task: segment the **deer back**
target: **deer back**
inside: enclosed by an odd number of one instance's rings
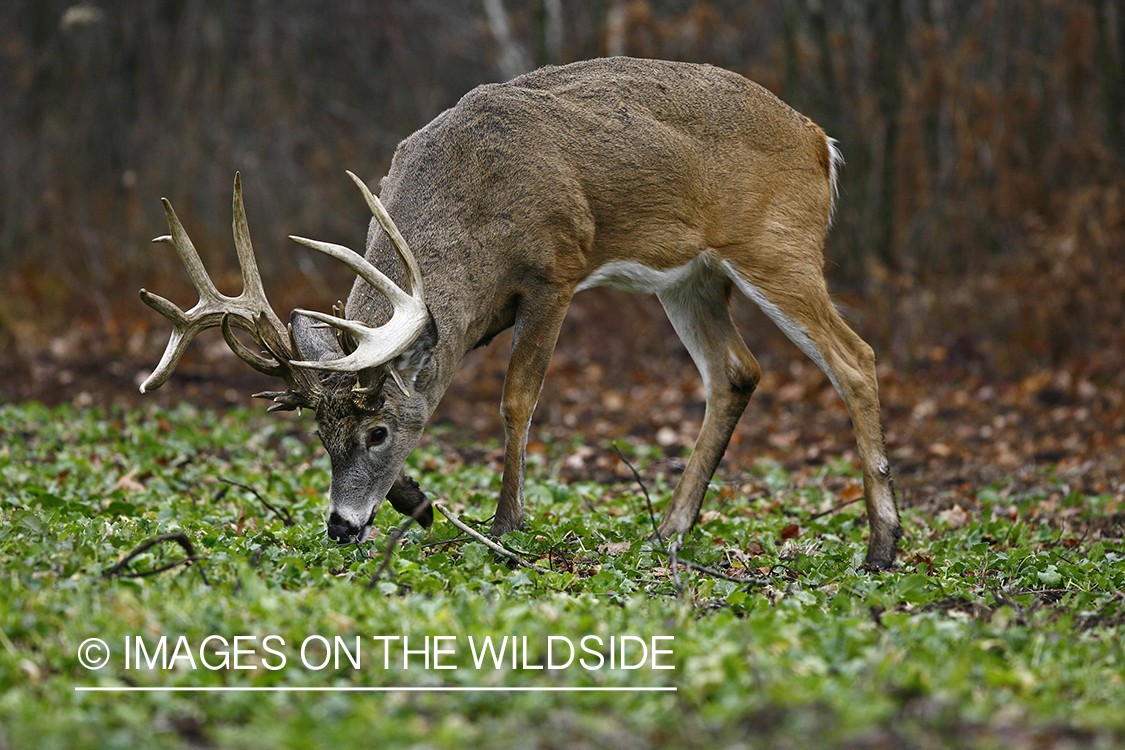
[[[505,83],[481,85],[398,146],[380,194],[415,252],[427,284],[429,304],[442,339],[458,339],[462,353],[511,323],[513,300],[545,285],[572,290],[604,264],[625,259],[657,269],[676,268],[707,249],[719,253],[732,244],[769,247],[766,217],[786,211],[787,224],[823,234],[831,211],[833,158],[824,131],[762,87],[734,73],[712,66],[626,58],[609,58],[538,70]],[[359,281],[348,300],[347,316],[379,322],[388,313],[385,301]],[[367,258],[398,281],[402,278],[392,247],[373,221],[368,241]]]

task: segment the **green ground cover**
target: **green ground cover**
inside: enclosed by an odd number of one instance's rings
[[[736,747],[1053,747],[1057,741],[1112,748],[1125,740],[1125,656],[1120,633],[1125,613],[1125,550],[1107,522],[1125,511],[1112,496],[1083,496],[1044,472],[1041,489],[980,488],[977,508],[939,515],[906,508],[903,552],[898,569],[883,575],[862,570],[866,530],[852,466],[831,462],[806,482],[767,462],[746,468],[745,482],[718,486],[706,517],[676,557],[699,567],[682,567],[651,541],[650,509],[638,483],[561,482],[551,477],[575,446],[551,445],[529,465],[528,528],[502,542],[547,572],[515,566],[438,517],[432,529],[408,528],[386,570],[374,582],[391,534],[403,521],[389,506],[380,511],[373,540],[346,548],[326,545],[323,530],[328,467],[304,421],[239,412],[222,415],[190,409],[105,412],[26,405],[0,406],[0,748],[143,747]],[[500,476],[479,461],[464,461],[429,438],[410,460],[422,488],[470,519],[484,520],[493,510]],[[660,463],[643,475],[658,515],[675,477]],[[221,688],[315,688],[311,691],[88,691],[75,688]],[[651,469],[660,457],[651,448],[620,447],[633,464]],[[111,571],[146,541],[169,535]],[[381,690],[387,688],[460,688],[456,691]]]

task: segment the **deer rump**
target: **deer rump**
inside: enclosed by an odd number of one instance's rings
[[[504,83],[480,86],[399,145],[377,199],[356,179],[373,213],[364,257],[339,246],[300,240],[351,265],[358,276],[344,307],[331,315],[295,310],[285,330],[261,296],[255,308],[211,315],[206,324],[248,329],[264,350],[262,355],[231,347],[249,364],[286,380],[288,390],[268,392],[276,408],[312,407],[333,469],[328,535],[341,543],[362,540],[382,499],[429,525],[428,502],[402,469],[466,351],[515,326],[501,407],[505,428],[504,478],[491,532],[497,535],[522,526],[525,453],[529,425],[566,310],[575,292],[600,284],[657,294],[704,379],[708,402],[702,430],[658,532],[677,539],[690,531],[731,434],[760,378],[760,368],[731,322],[728,299],[735,288],[750,298],[826,373],[847,404],[857,436],[872,530],[867,562],[880,568],[891,565],[901,533],[882,433],[872,351],[840,318],[829,299],[823,275],[823,245],[833,209],[839,152],[820,128],[756,84],[718,67],[613,57],[542,69]],[[177,331],[152,381],[168,375],[193,332],[149,295],[145,300],[171,319]],[[245,223],[236,181],[236,242],[248,290],[255,282]],[[184,258],[204,304],[209,279]]]

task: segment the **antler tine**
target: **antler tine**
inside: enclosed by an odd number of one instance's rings
[[[359,188],[371,212],[392,243],[405,266],[407,286],[412,296],[420,302],[424,302],[423,285],[422,276],[413,253],[382,203],[369,189],[365,183],[352,172],[346,170],[346,173]]]
[[[238,299],[245,299],[256,312],[265,314],[275,331],[285,331],[286,327],[274,312],[267,299],[251,242],[242,194],[240,173],[236,172],[235,177],[234,195],[232,203],[232,227],[236,252],[239,262],[243,284],[243,292]]]
[[[312,372],[292,367],[288,352],[298,350],[292,339],[292,328],[288,327],[289,345],[284,342],[279,331],[272,326],[264,311],[256,318],[257,332],[255,338],[274,359],[264,357],[251,351],[232,335],[229,316],[224,317],[222,328],[223,336],[234,353],[252,367],[265,374],[283,378],[289,387],[288,391],[271,391],[252,394],[252,397],[269,399],[274,402],[266,411],[291,410],[299,411],[304,407],[315,408],[324,394],[318,379]]]
[[[156,368],[140,387],[142,393],[158,388],[166,382],[192,339],[206,328],[222,326],[229,341],[233,339],[229,329],[232,325],[247,331],[262,343],[261,329],[267,325],[277,331],[279,336],[286,330],[267,302],[250,240],[242,196],[240,176],[236,173],[234,184],[233,211],[233,230],[244,286],[242,293],[235,298],[220,294],[209,276],[194,246],[168,200],[162,200],[171,233],[152,240],[169,244],[175,249],[200,297],[196,305],[186,312],[166,299],[142,289],[139,294],[143,301],[170,321],[173,328],[168,344]],[[280,375],[285,368],[281,360],[289,354],[266,347],[271,355],[280,359],[275,363],[248,352],[244,346],[233,347],[236,354],[260,371]],[[257,320],[260,314],[266,318],[265,326]]]
[[[345,355],[353,353],[356,347],[356,342],[348,332],[340,328],[336,328],[335,332],[339,346]],[[332,313],[335,317],[343,319],[346,318],[345,305],[342,301],[338,301],[332,307]]]
[[[153,243],[161,242],[171,245],[181,259],[190,279],[200,295],[200,301],[187,313],[165,298],[140,289],[141,300],[172,322],[173,330],[166,348],[156,368],[140,387],[141,394],[158,388],[165,383],[180,360],[188,344],[198,333],[206,328],[221,323],[221,316],[215,320],[206,320],[209,312],[214,319],[216,311],[208,309],[209,304],[221,297],[209,276],[195,248],[167,198],[161,198],[171,234],[154,238]]]
[[[372,327],[360,322],[300,309],[295,312],[317,320],[326,326],[346,331],[355,339],[357,345],[354,351],[340,359],[324,361],[292,361],[292,366],[331,371],[354,372],[384,365],[402,353],[418,338],[429,316],[424,300],[421,273],[413,254],[382,204],[353,173],[347,173],[359,187],[372,213],[388,235],[405,266],[409,293],[398,286],[361,255],[343,246],[291,236],[292,240],[344,262],[373,288],[388,298],[393,308],[392,318],[381,327]],[[401,382],[396,373],[396,382]]]
[[[291,240],[337,259],[346,264],[371,286],[389,299],[396,310],[401,306],[408,306],[415,300],[412,296],[399,287],[365,258],[349,248],[339,245],[290,235]]]
[[[286,366],[286,360],[283,356],[266,357],[251,350],[235,337],[231,328],[231,316],[227,314],[222,317],[221,326],[222,335],[233,353],[254,369],[267,375],[284,378],[290,370]],[[266,349],[266,353],[273,354],[271,348],[262,341],[262,345]],[[258,317],[260,325],[264,313]]]

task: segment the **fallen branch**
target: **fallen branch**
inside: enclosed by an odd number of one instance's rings
[[[287,509],[275,507],[253,488],[245,484],[229,479],[223,477],[219,477],[220,481],[246,490],[252,493],[264,507],[276,514],[286,527],[291,527],[295,525],[295,522]]]
[[[549,573],[550,571],[527,561],[515,553],[508,550],[499,544],[474,530],[462,521],[455,513],[439,502],[434,502],[433,506],[447,518],[456,528],[480,542],[497,553],[514,561],[522,567],[528,568],[541,573]]]
[[[102,577],[107,579],[115,577],[130,578],[138,578],[152,576],[168,570],[177,566],[194,562],[207,560],[207,556],[200,556],[196,555],[190,539],[183,533],[161,535],[145,541],[129,553],[111,568],[103,572]],[[188,556],[185,558],[151,570],[135,572],[126,572],[130,562],[135,558],[152,547],[168,541],[174,541],[182,547]],[[206,584],[210,585],[203,568],[198,567],[200,574]]]

